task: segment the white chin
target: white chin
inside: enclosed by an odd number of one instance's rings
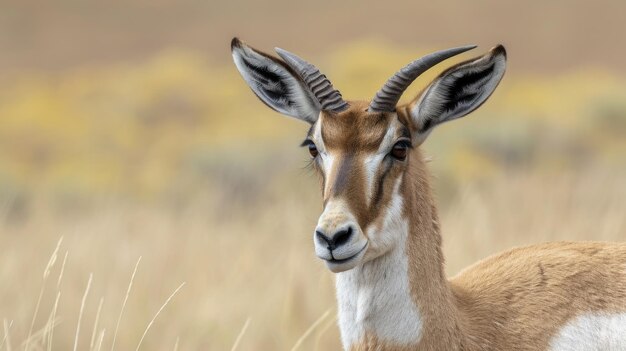
[[[359,260],[355,258],[354,258],[346,262],[326,261],[327,268],[334,273],[338,273],[350,270],[357,266],[359,262]]]
[[[354,268],[362,262],[364,257],[367,250],[368,244],[366,243],[361,250],[351,257],[345,259],[333,260],[335,259],[330,260],[323,258],[329,270],[335,273],[338,273],[350,270]]]

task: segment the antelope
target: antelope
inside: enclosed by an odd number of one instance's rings
[[[445,276],[440,225],[425,160],[419,148],[436,126],[467,115],[484,103],[496,88],[504,75],[507,58],[505,48],[500,44],[483,55],[452,66],[439,75],[425,90],[409,103],[398,105],[402,93],[422,73],[441,62],[476,47],[466,46],[435,52],[410,63],[390,78],[370,101],[345,101],[327,78],[316,67],[290,52],[276,48],[279,58],[257,50],[234,38],[230,46],[234,62],[245,81],[260,100],[279,113],[307,122],[310,126],[302,146],[308,148],[313,166],[320,175],[323,210],[313,234],[315,253],[336,276],[336,290],[341,340],[344,350],[482,350],[626,350],[626,244],[590,242],[557,242],[512,249],[481,260],[450,279]]]

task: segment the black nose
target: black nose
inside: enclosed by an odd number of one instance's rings
[[[351,227],[347,227],[349,228],[342,230],[335,233],[330,237],[329,237],[320,231],[315,231],[317,239],[321,243],[326,243],[329,250],[333,250],[338,247],[343,245],[349,241],[352,235],[353,231]]]

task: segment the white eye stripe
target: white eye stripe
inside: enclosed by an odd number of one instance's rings
[[[361,158],[361,168],[365,184],[363,189],[366,206],[370,206],[377,191],[379,181],[377,181],[379,174],[385,172],[381,168],[386,157],[396,142],[398,130],[404,126],[396,119],[394,119],[382,138],[381,142],[376,151]],[[326,197],[334,183],[337,170],[333,169],[341,166],[337,164],[337,158],[343,158],[343,153],[336,154],[328,151],[325,146],[321,131],[324,115],[320,114],[318,121],[314,124],[309,136],[314,142],[319,153],[318,162],[325,179],[323,191],[323,196]],[[410,140],[408,138],[400,138]]]
[[[396,130],[397,130],[397,126],[394,122],[388,129],[377,151],[378,154],[383,153],[385,153],[391,146],[395,138]]]
[[[322,163],[324,171],[324,173],[326,176],[327,181],[325,183],[325,188],[323,194],[327,194],[330,189],[331,183],[332,182],[327,180],[331,177],[332,168],[335,160],[335,156],[328,154],[323,154],[322,159]]]
[[[322,115],[320,114],[318,118],[318,122],[314,125],[314,127],[312,135],[317,148],[321,153],[326,153],[326,151],[323,139],[322,140],[321,129],[322,119]]]
[[[364,163],[366,186],[366,198],[367,204],[369,207],[376,191],[375,186],[376,176],[380,169],[382,162],[390,149],[393,145],[399,122],[395,121],[396,122],[391,124],[381,142],[377,151],[373,154],[365,157]]]
[[[377,152],[376,154],[366,157],[364,163],[366,186],[366,197],[367,205],[370,206],[375,191],[374,186],[376,175],[380,167],[381,163],[385,156],[386,155]]]
[[[335,160],[335,156],[331,154],[326,150],[322,136],[321,132],[322,116],[321,113],[317,122],[314,126],[312,136],[319,154],[320,163],[321,167],[326,179],[324,186],[323,193],[324,197],[328,193],[331,182],[327,180],[330,178],[333,167]]]

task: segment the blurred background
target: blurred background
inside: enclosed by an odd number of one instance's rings
[[[0,3],[0,350],[134,350],[194,350],[339,350],[332,274],[315,258],[310,235],[322,207],[316,176],[304,168],[309,154],[298,146],[308,126],[267,109],[249,90],[231,62],[229,44],[234,35],[269,53],[275,45],[293,51],[319,66],[348,99],[369,99],[391,74],[408,62],[430,51],[474,42],[480,48],[458,60],[480,54],[499,43],[506,45],[509,59],[507,75],[489,101],[469,117],[438,128],[423,146],[428,154],[441,217],[448,274],[453,275],[471,263],[508,247],[552,240],[625,240],[626,234],[626,48],[623,44],[625,1],[556,0],[535,5],[490,0],[445,2],[421,1],[264,1],[130,0],[123,2],[60,0],[50,2],[25,0]],[[403,97],[408,101],[454,59],[422,76]]]

